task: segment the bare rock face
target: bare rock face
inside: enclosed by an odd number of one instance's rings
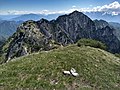
[[[107,22],[100,20],[102,21],[93,21],[87,16],[80,12],[76,11],[74,11],[74,12],[68,15],[64,15],[60,16],[55,20],[49,21],[45,19],[42,19],[38,21],[27,21],[22,24],[19,26],[17,31],[13,36],[9,38],[5,46],[7,46],[8,47],[4,47],[6,52],[4,53],[7,53],[6,58],[9,59],[22,56],[34,52],[45,50],[49,50],[55,48],[60,45],[64,45],[63,46],[70,44],[76,43],[79,39],[84,38],[88,38],[97,40],[101,41],[107,45],[108,47],[108,51],[112,52],[113,53],[120,52],[120,43],[119,39],[115,36],[114,32],[114,28],[111,28]]]
[[[43,34],[40,32],[41,30],[42,29],[38,28],[37,23],[33,21],[29,21],[25,22],[19,26],[17,32],[15,33],[14,34],[11,39],[13,38],[13,39],[9,45],[7,52],[6,58],[9,60],[13,58],[23,56],[28,54],[34,52],[45,50],[49,50],[53,48],[52,42],[50,38],[51,37],[46,36],[48,35]]]
[[[96,35],[95,39],[96,39],[103,42],[104,43],[108,46],[108,51],[112,52],[113,53],[119,53],[120,51],[120,41],[119,37],[120,37],[117,33],[116,35],[117,29],[112,26],[107,22],[103,20],[94,20],[94,21],[96,28],[96,34],[94,35]]]
[[[74,42],[75,42],[81,38],[93,38],[93,35],[95,34],[93,34],[95,30],[95,26],[93,21],[88,17],[82,13],[77,11],[74,11],[74,12],[68,15],[64,15],[57,18],[59,19],[56,20],[56,24],[57,22],[60,28],[61,26],[61,29],[65,31],[72,40]]]
[[[37,21],[38,26],[43,34],[46,35],[46,36],[51,38],[57,42],[63,45],[67,45],[71,43],[74,43],[72,39],[70,38],[68,33],[63,29],[61,28],[59,24],[55,21],[54,20],[49,22],[50,21],[48,21],[44,19],[39,20],[41,21]]]
[[[104,43],[108,46],[108,49],[107,50],[113,53],[119,53],[120,51],[120,41],[119,40],[114,34],[115,29],[111,28],[108,26],[104,27],[106,28],[98,29],[96,33],[96,38],[94,39],[96,39],[103,42]]]
[[[103,20],[94,20],[95,25],[96,29],[96,30],[104,28],[107,26],[110,26],[109,23]]]

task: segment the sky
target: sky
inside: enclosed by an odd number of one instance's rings
[[[84,12],[94,12],[98,11],[100,12],[104,11],[111,14],[115,15],[120,14],[120,0],[0,0],[0,15],[7,15],[12,14],[10,15],[25,14],[33,13],[40,14],[54,14],[58,13],[60,14],[69,13],[75,10],[81,11]]]

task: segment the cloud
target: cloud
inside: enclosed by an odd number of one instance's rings
[[[104,12],[108,14],[116,15],[120,14],[120,3],[116,1],[112,3],[107,5],[99,6],[95,7],[90,11],[97,12],[97,11],[100,12]]]
[[[0,11],[0,15],[14,15],[27,14],[31,13],[38,14],[42,14],[46,15],[51,14],[67,14],[72,12],[76,10],[82,12],[101,12],[104,14],[102,15],[107,14],[116,15],[120,14],[120,3],[116,1],[110,4],[108,4],[101,6],[92,7],[92,5],[91,5],[87,8],[79,8],[74,5],[73,7],[72,5],[72,8],[68,10],[54,11],[47,10],[37,11],[20,11],[14,10],[4,11]]]

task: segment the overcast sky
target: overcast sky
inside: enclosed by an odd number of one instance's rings
[[[109,13],[115,15],[120,14],[120,0],[0,0],[0,15],[7,15],[11,14],[9,15],[24,14],[32,13],[41,14],[54,14],[58,13],[60,14],[69,13],[75,10],[77,10],[83,12],[94,12],[98,11],[100,12],[105,11],[103,12]]]

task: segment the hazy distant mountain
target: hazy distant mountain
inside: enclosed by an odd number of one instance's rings
[[[13,18],[19,17],[21,15],[0,15],[1,20],[9,20]]]
[[[34,14],[26,14],[19,16],[15,18],[13,18],[10,20],[17,21],[21,21],[34,20],[39,20],[40,19],[40,15]]]
[[[10,20],[18,21],[23,20],[21,21],[34,20],[36,21],[42,19],[40,18],[44,18],[48,20],[56,19],[57,17],[61,15],[62,14],[47,14],[49,15],[41,14],[36,14],[32,13],[30,14],[16,15],[0,15],[0,18],[3,20],[8,20],[12,21]],[[120,23],[119,16],[120,18],[120,14],[116,15],[106,14],[108,13],[102,12],[85,12],[87,13],[83,13],[85,14],[91,18],[91,19],[95,20],[96,19],[100,19],[110,22],[116,22]]]
[[[36,21],[42,19],[40,18],[44,18],[50,20],[57,18],[59,15],[60,14],[51,14],[47,15],[39,14],[25,14],[23,15],[22,15],[18,17],[11,19],[12,20],[17,21],[21,21],[34,20]]]
[[[120,29],[120,23],[113,22],[109,22],[109,24],[113,26],[114,28],[119,29]]]
[[[6,40],[6,38],[2,36],[0,36],[0,48],[2,45]]]
[[[13,21],[22,21],[33,20],[37,21],[35,20],[41,20],[39,19],[44,18],[50,20],[55,19],[61,14],[50,14],[46,15],[42,14],[34,14],[33,13],[29,14],[17,15],[0,15],[0,17],[2,20]]]
[[[119,22],[120,24],[120,14],[116,15],[106,14],[103,12],[86,12],[88,13],[84,13],[92,19],[102,19],[109,22]]]
[[[11,36],[16,30],[17,28],[20,24],[21,23],[23,22],[21,21],[17,21],[19,22],[13,21],[1,21],[0,26],[0,36],[7,37]]]
[[[14,21],[10,21],[2,20],[0,22],[0,46],[9,36],[13,35],[14,32],[16,32],[17,28],[23,21],[16,21],[18,22]]]

